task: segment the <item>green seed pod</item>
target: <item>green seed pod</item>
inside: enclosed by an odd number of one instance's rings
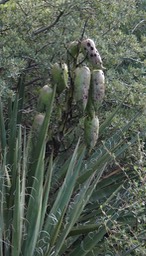
[[[32,127],[32,132],[34,140],[36,141],[36,139],[41,128],[44,121],[45,115],[45,114],[40,113],[36,115],[33,122]]]
[[[45,114],[40,113],[36,115],[34,119],[33,125],[32,126],[32,130],[36,133],[38,134],[42,126],[45,116]]]
[[[64,64],[61,64],[62,72],[62,84],[65,86],[63,87],[68,87],[68,67],[66,63],[62,63]]]
[[[57,84],[59,83],[61,74],[61,68],[60,64],[56,63],[52,66],[51,72],[52,78],[54,83]]]
[[[32,146],[32,150],[34,150],[36,146],[38,140],[38,136],[40,131],[42,127],[43,121],[44,123],[45,114],[40,113],[36,115],[33,122],[32,127],[31,139],[31,143],[30,145]]]
[[[39,112],[43,112],[46,111],[47,105],[48,107],[48,102],[51,101],[52,96],[53,92],[53,90],[50,86],[46,85],[44,86],[40,89],[40,93],[38,103],[38,110]]]
[[[86,57],[87,57],[94,67],[95,66],[100,66],[101,68],[102,64],[102,60],[100,55],[97,49],[96,48],[94,41],[90,39],[86,39],[81,42],[81,47],[82,51],[85,56]]]
[[[89,87],[89,91],[87,105],[85,111],[86,109],[86,114],[91,117],[94,117],[95,113],[95,111],[92,98],[91,95],[91,88],[90,88]],[[90,86],[91,87],[91,84]]]
[[[70,56],[76,58],[79,52],[79,42],[78,41],[74,41],[72,42],[68,45],[68,49]]]
[[[80,107],[84,110],[85,110],[87,103],[88,99],[88,95],[90,84],[91,73],[89,68],[87,66],[84,66],[76,68],[75,73],[74,90],[74,98],[76,101],[77,102],[81,103]]]
[[[94,115],[93,117],[88,116],[85,118],[84,125],[84,135],[85,143],[90,150],[92,150],[95,146],[96,145],[99,133],[99,121],[98,117]]]
[[[92,102],[95,109],[96,112],[103,99],[105,94],[105,81],[104,72],[101,70],[94,70],[92,71],[91,80],[91,95],[90,93],[92,101]]]
[[[62,64],[55,63],[52,67],[51,72],[52,75],[52,79],[55,84],[57,84],[57,86],[56,90],[58,94],[62,93],[63,90],[67,87],[68,79],[68,68],[66,63],[62,63]]]

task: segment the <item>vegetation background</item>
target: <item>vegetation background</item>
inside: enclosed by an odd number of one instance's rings
[[[76,1],[24,0],[0,0],[0,88],[1,103],[0,114],[1,149],[0,178],[0,256],[35,255],[115,255],[129,255],[142,256],[146,255],[146,184],[146,159],[145,134],[146,128],[146,0],[140,0],[108,0]],[[55,95],[55,86],[52,100],[48,106],[44,123],[39,134],[32,135],[32,123],[36,114],[40,88],[47,84],[52,84],[50,72],[53,63],[63,61],[68,62],[67,55],[67,49],[69,43],[82,37],[84,31],[84,37],[93,39],[102,57],[105,69],[106,87],[106,94],[98,114],[100,125],[99,139],[93,151],[88,156],[84,145],[83,132],[83,116],[73,103],[72,108],[72,120],[65,104],[68,89],[59,97]],[[65,131],[63,132],[62,123],[65,117]]]

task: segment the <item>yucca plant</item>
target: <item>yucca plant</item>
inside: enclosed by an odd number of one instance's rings
[[[123,128],[117,130],[106,139],[102,141],[101,139],[105,132],[111,124],[112,120],[119,112],[123,102],[115,110],[100,126],[98,136],[99,140],[90,152],[82,136],[76,136],[75,142],[67,150],[57,151],[51,140],[52,128],[57,137],[61,132],[60,144],[63,144],[67,136],[71,137],[77,131],[76,122],[72,129],[70,129],[59,121],[59,128],[54,121],[55,111],[59,104],[56,106],[60,99],[61,95],[56,97],[56,90],[57,84],[52,87],[52,96],[46,104],[45,109],[45,113],[41,114],[35,118],[35,122],[29,132],[21,125],[24,93],[22,80],[14,101],[9,100],[8,105],[8,113],[4,113],[2,100],[0,104],[1,158],[0,173],[0,255],[5,256],[32,256],[38,255],[51,256],[66,255],[70,256],[101,255],[101,247],[104,247],[104,240],[114,228],[117,223],[124,223],[126,219],[129,225],[135,225],[136,219],[132,212],[128,212],[132,219],[132,224],[129,220],[123,206],[129,181],[139,177],[133,168],[119,164],[126,151],[136,143],[139,137],[136,135],[125,137],[134,122],[140,115],[139,111]],[[67,104],[72,97],[72,94],[66,86],[67,94]],[[68,114],[68,109],[62,109],[62,115]],[[49,153],[46,154],[48,143],[51,144]],[[92,115],[92,111],[85,111],[85,115]],[[80,116],[81,124],[85,117]],[[60,130],[56,134],[56,129]]]
[[[125,195],[127,184],[137,174],[131,170],[125,170],[119,167],[119,171],[111,173],[110,176],[104,176],[103,173],[109,164],[116,161],[128,148],[136,142],[137,136],[131,138],[128,142],[123,140],[123,136],[128,130],[136,116],[120,130],[115,133],[97,148],[87,159],[85,146],[79,140],[72,155],[65,161],[61,161],[64,153],[60,154],[57,158],[53,159],[53,149],[48,161],[45,157],[46,137],[49,126],[55,92],[55,88],[53,97],[47,109],[46,115],[40,131],[37,135],[35,148],[32,147],[33,131],[27,137],[25,129],[17,125],[16,116],[18,110],[16,97],[11,118],[8,124],[11,130],[12,134],[10,138],[7,137],[7,129],[4,120],[1,103],[1,146],[2,150],[1,155],[1,172],[0,187],[1,191],[0,210],[1,217],[0,236],[0,249],[1,255],[59,255],[91,255],[91,252],[100,245],[104,237],[115,224],[123,218],[122,201]],[[118,108],[104,123],[100,132],[100,136],[118,110]],[[33,154],[30,150],[33,149]]]

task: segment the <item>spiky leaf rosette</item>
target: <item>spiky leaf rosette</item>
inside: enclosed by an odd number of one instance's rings
[[[105,95],[105,79],[104,72],[101,70],[93,70],[91,76],[91,84],[90,88],[91,94],[90,92],[91,101],[94,107],[95,111],[97,111],[99,106],[101,103]]]
[[[52,66],[51,73],[53,82],[57,85],[57,86],[56,90],[58,94],[61,94],[63,91],[68,85],[67,86],[68,82],[68,67],[66,63],[56,63]]]
[[[50,86],[46,85],[44,86],[40,89],[40,93],[38,103],[38,111],[41,112],[45,112],[49,101],[51,100],[53,92],[53,90]]]
[[[82,52],[88,59],[92,64],[93,66],[98,67],[96,66],[102,67],[102,60],[100,55],[97,49],[93,40],[89,39],[85,39],[81,41],[81,48]]]
[[[76,68],[75,73],[74,90],[74,97],[75,101],[79,103],[82,110],[85,110],[87,103],[88,99],[88,95],[90,84],[91,74],[90,70],[87,66],[84,66]]]
[[[85,143],[90,150],[92,150],[95,146],[96,145],[99,133],[99,121],[98,117],[94,114],[94,116],[92,117],[90,116],[86,116],[84,122],[84,135]]]

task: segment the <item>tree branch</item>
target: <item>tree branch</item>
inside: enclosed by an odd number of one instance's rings
[[[60,11],[60,13],[57,17],[55,21],[51,24],[45,27],[40,28],[34,31],[33,34],[34,35],[36,35],[50,29],[54,26],[56,25],[56,24],[64,13],[64,11]]]
[[[27,86],[28,86],[33,84],[34,82],[42,80],[42,78],[40,77],[38,77],[29,82],[24,85]]]
[[[146,20],[142,19],[144,20],[142,20],[137,24],[136,25],[132,30],[132,33],[134,33],[134,32],[141,23],[146,22]]]

